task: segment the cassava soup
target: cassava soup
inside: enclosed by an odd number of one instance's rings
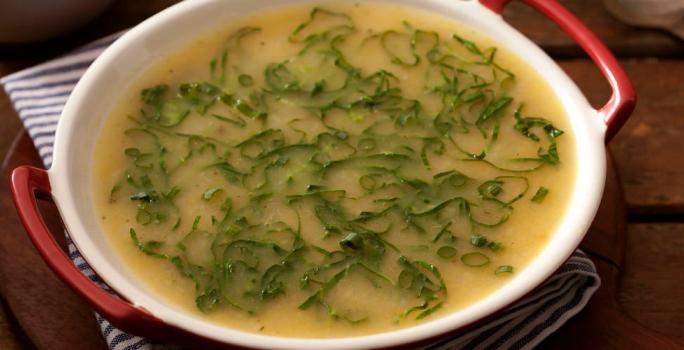
[[[252,332],[289,337],[342,337],[382,332],[432,320],[475,303],[519,274],[546,244],[562,218],[575,182],[575,140],[563,108],[539,74],[501,44],[445,17],[394,5],[341,2],[276,9],[233,22],[193,41],[134,80],[103,128],[95,153],[92,183],[100,224],[123,261],[140,283],[171,305],[212,322]]]

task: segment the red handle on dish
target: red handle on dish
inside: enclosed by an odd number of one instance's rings
[[[30,238],[38,251],[47,264],[60,279],[93,308],[116,327],[138,335],[157,340],[178,341],[180,336],[184,342],[198,336],[189,336],[188,333],[168,325],[148,312],[110,294],[99,287],[92,281],[80,272],[60,247],[49,230],[39,212],[37,205],[37,195],[52,195],[47,171],[29,166],[21,166],[14,170],[11,177],[11,185],[15,204],[20,218]]]
[[[602,107],[598,111],[607,126],[605,138],[606,143],[611,140],[625,123],[635,107],[636,95],[634,88],[630,80],[614,56],[595,34],[588,29],[576,16],[555,0],[520,0],[548,17],[557,24],[581,46],[598,66],[612,88],[612,95],[607,103]],[[481,4],[499,14],[503,11],[504,7],[512,0],[479,0]]]
[[[41,169],[27,166],[22,166],[15,169],[12,174],[11,181],[14,201],[20,218],[30,238],[38,251],[48,265],[59,278],[103,316],[109,320],[116,326],[126,326],[126,328],[159,328],[165,325],[162,321],[142,310],[108,293],[94,284],[91,280],[81,273],[62,250],[50,232],[39,212],[37,205],[36,195],[51,195],[51,188],[47,172]]]

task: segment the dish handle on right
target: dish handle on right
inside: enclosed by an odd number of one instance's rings
[[[612,90],[612,94],[608,102],[597,111],[607,126],[605,138],[607,144],[624,125],[634,109],[636,102],[636,94],[632,83],[615,57],[597,36],[590,30],[571,12],[555,0],[518,0],[530,6],[546,16],[557,24],[581,46],[598,66],[604,76],[608,81]],[[481,4],[496,13],[501,14],[504,8],[511,0],[478,0]]]

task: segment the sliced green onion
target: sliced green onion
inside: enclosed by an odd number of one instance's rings
[[[495,270],[495,274],[498,275],[510,273],[513,273],[513,267],[509,265],[504,265],[497,267],[497,269]]]
[[[377,185],[378,185],[376,179],[375,180],[376,175],[371,174],[367,174],[362,176],[359,178],[359,183],[362,188],[369,191],[376,189]]]
[[[249,87],[253,85],[254,84],[254,80],[251,75],[245,74],[240,74],[238,77],[238,81],[241,86],[245,87]]]
[[[410,288],[413,282],[414,277],[413,274],[406,270],[403,270],[400,274],[398,280],[398,284],[401,288],[408,289]]]
[[[450,246],[442,246],[437,250],[437,254],[442,258],[447,259],[454,257],[457,253],[456,249]]]
[[[539,187],[539,188],[537,191],[531,199],[531,201],[536,203],[540,203],[544,200],[547,195],[549,191],[547,188],[543,187]]]
[[[145,210],[141,209],[139,209],[136,216],[136,222],[144,226],[149,224],[153,221],[153,217],[150,213]]]
[[[478,247],[484,247],[488,242],[487,238],[486,238],[482,235],[476,234],[471,236],[471,240],[470,241],[473,246]]]
[[[202,199],[206,201],[210,201],[214,196],[218,195],[223,192],[223,189],[215,187],[214,188],[210,188],[205,191],[202,196]]]
[[[490,259],[485,255],[479,252],[470,252],[461,256],[461,260],[465,265],[473,267],[478,267],[486,265],[490,262]]]

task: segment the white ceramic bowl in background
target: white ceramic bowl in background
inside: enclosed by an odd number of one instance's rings
[[[499,14],[507,0],[395,0],[394,3],[420,8],[453,18],[491,37],[520,55],[525,61],[539,71],[558,97],[566,111],[577,140],[577,177],[569,208],[548,244],[534,260],[501,288],[472,305],[443,317],[404,329],[365,336],[331,339],[288,338],[260,335],[222,327],[190,314],[152,294],[131,276],[103,234],[97,221],[90,188],[94,146],[99,132],[120,96],[140,74],[160,59],[209,30],[251,13],[295,3],[315,3],[315,0],[279,0],[269,1],[235,0],[227,1],[195,0],[178,4],[150,18],[121,37],[96,60],[77,84],[65,107],[57,130],[52,168],[46,171],[25,167],[17,168],[12,176],[15,200],[23,222],[39,251],[57,274],[99,312],[123,329],[144,336],[184,343],[207,342],[256,348],[321,349],[351,349],[392,347],[414,343],[455,331],[493,314],[522,297],[544,281],[565,261],[579,244],[590,225],[600,202],[605,179],[605,140],[615,134],[633,109],[635,98],[631,84],[611,54],[581,23],[554,0],[524,0],[529,4],[555,20],[584,47],[601,68],[613,88],[613,96],[606,106],[598,111],[592,108],[574,83],[541,49],[505,22]],[[33,192],[51,193],[75,244],[96,273],[126,301],[113,298],[82,276],[54,243],[36,209]]]

